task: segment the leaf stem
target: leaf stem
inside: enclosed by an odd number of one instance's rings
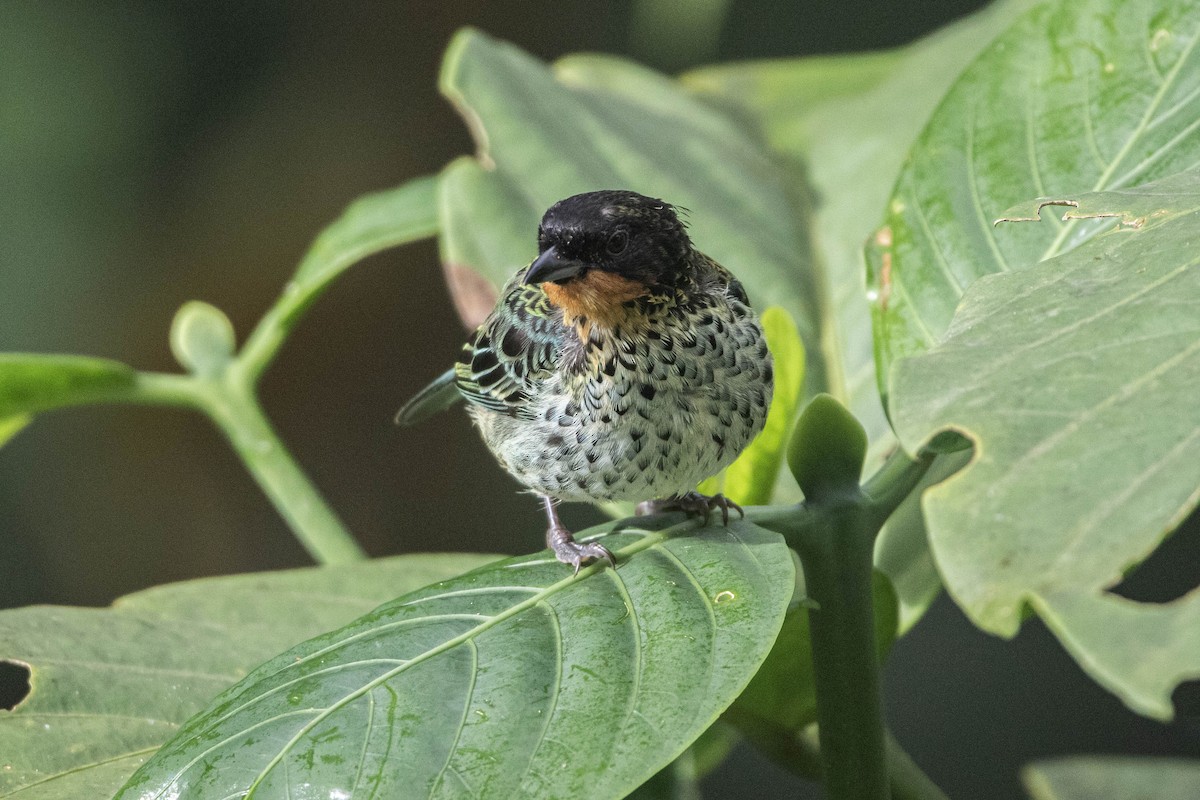
[[[883,465],[864,485],[862,489],[872,512],[872,522],[877,524],[876,533],[900,504],[913,491],[924,476],[936,457],[936,452],[929,450],[921,451],[916,459],[911,458],[898,446],[888,457]]]
[[[234,380],[227,373],[224,379],[206,380],[191,378],[197,385],[202,408],[224,433],[250,473],[311,556],[320,564],[334,564],[363,560],[367,556],[292,457],[273,429],[253,393],[253,387]]]

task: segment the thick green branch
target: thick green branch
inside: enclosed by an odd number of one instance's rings
[[[821,751],[827,792],[831,800],[890,800],[878,662],[874,637],[872,575],[873,544],[878,528],[871,524],[871,513],[860,493],[838,501],[826,500],[816,511],[810,525],[802,526],[790,540],[800,555],[808,596],[819,606],[809,610]]]

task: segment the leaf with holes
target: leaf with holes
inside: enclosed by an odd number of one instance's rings
[[[197,716],[130,781],[117,798],[292,797],[300,786],[311,797],[425,797],[463,794],[491,797],[623,797],[673,759],[709,726],[750,680],[778,633],[794,587],[794,566],[781,537],[743,521],[697,529],[695,521],[667,526],[676,516],[653,520],[661,528],[623,529],[605,542],[619,557],[619,569],[591,566],[577,576],[544,554],[501,562],[401,598],[330,634],[314,639],[266,663]]]
[[[1027,267],[1076,247],[1114,224],[1110,219],[1060,221],[999,233],[992,224],[1006,209],[1031,197],[1118,189],[1154,181],[1200,163],[1200,67],[1200,3],[1192,0],[1062,0],[1035,7],[996,40],[959,79],[916,143],[897,184],[884,225],[867,255],[874,298],[874,330],[881,385],[895,359],[925,350],[938,341],[947,328],[964,289],[983,275]]]
[[[10,696],[16,707],[12,712],[0,711],[0,798],[18,797],[22,800],[70,800],[111,796],[149,755],[217,694],[265,659],[302,640],[342,624],[398,594],[494,560],[496,556],[430,554],[378,560],[359,564],[199,580],[161,586],[121,598],[109,609],[37,607],[0,611],[0,685],[22,690]]]
[[[1194,239],[1200,224],[1200,168],[1138,188],[1100,195],[1064,197],[1088,212],[1144,219],[1139,225],[1118,227],[1034,268],[985,277],[968,290],[943,342],[925,354],[898,361],[892,374],[892,417],[904,447],[913,453],[943,430],[959,431],[976,443],[969,467],[925,493],[923,505],[935,557],[949,591],[979,626],[1005,636],[1016,633],[1025,604],[1031,605],[1086,671],[1139,712],[1163,718],[1171,716],[1171,690],[1182,680],[1200,676],[1200,589],[1165,605],[1132,602],[1105,591],[1154,550],[1164,535],[1176,527],[1200,499],[1200,312],[1200,265]],[[999,236],[1023,226],[1005,226]]]

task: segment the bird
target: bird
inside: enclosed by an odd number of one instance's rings
[[[558,560],[575,569],[602,559],[615,566],[613,554],[599,542],[578,542],[558,518],[559,501],[636,501],[639,515],[672,509],[708,517],[717,508],[727,525],[730,509],[742,514],[741,507],[721,495],[705,496],[694,490],[701,481],[728,466],[763,428],[773,391],[773,364],[763,331],[740,280],[693,246],[687,225],[674,205],[627,190],[601,190],[579,194],[557,201],[545,212],[537,231],[538,256],[506,282],[494,308],[464,344],[459,361],[403,406],[395,420],[409,426],[463,399],[486,445],[502,467],[541,500],[547,519],[546,543]]]

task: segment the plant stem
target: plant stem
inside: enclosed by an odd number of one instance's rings
[[[365,559],[366,555],[294,460],[273,429],[253,394],[253,389],[227,379],[207,381],[192,378],[199,386],[200,406],[225,434],[248,470],[308,552],[320,564],[337,564]]]
[[[878,663],[874,635],[872,579],[874,537],[878,531],[863,495],[857,493],[841,499],[827,498],[813,508],[815,518],[793,537],[802,563],[808,596],[820,606],[809,611],[821,752],[827,792],[831,800],[890,800]]]
[[[764,507],[748,509],[748,516],[758,525],[781,532],[800,557],[808,596],[817,606],[808,610],[819,727],[821,770],[830,800],[887,800],[891,797],[943,800],[942,794],[893,741],[889,749],[883,719],[878,657],[876,652],[872,582],[874,542],[885,521],[916,486],[933,461],[933,453],[923,453],[914,460],[898,449],[862,489],[855,486],[820,485],[821,493],[794,507]],[[796,732],[796,738],[786,746],[778,744],[767,752],[781,761],[792,761],[797,772],[811,772],[810,747],[805,747],[804,732]]]
[[[892,789],[892,800],[949,800],[945,794],[919,767],[889,732],[886,740],[888,763]]]

